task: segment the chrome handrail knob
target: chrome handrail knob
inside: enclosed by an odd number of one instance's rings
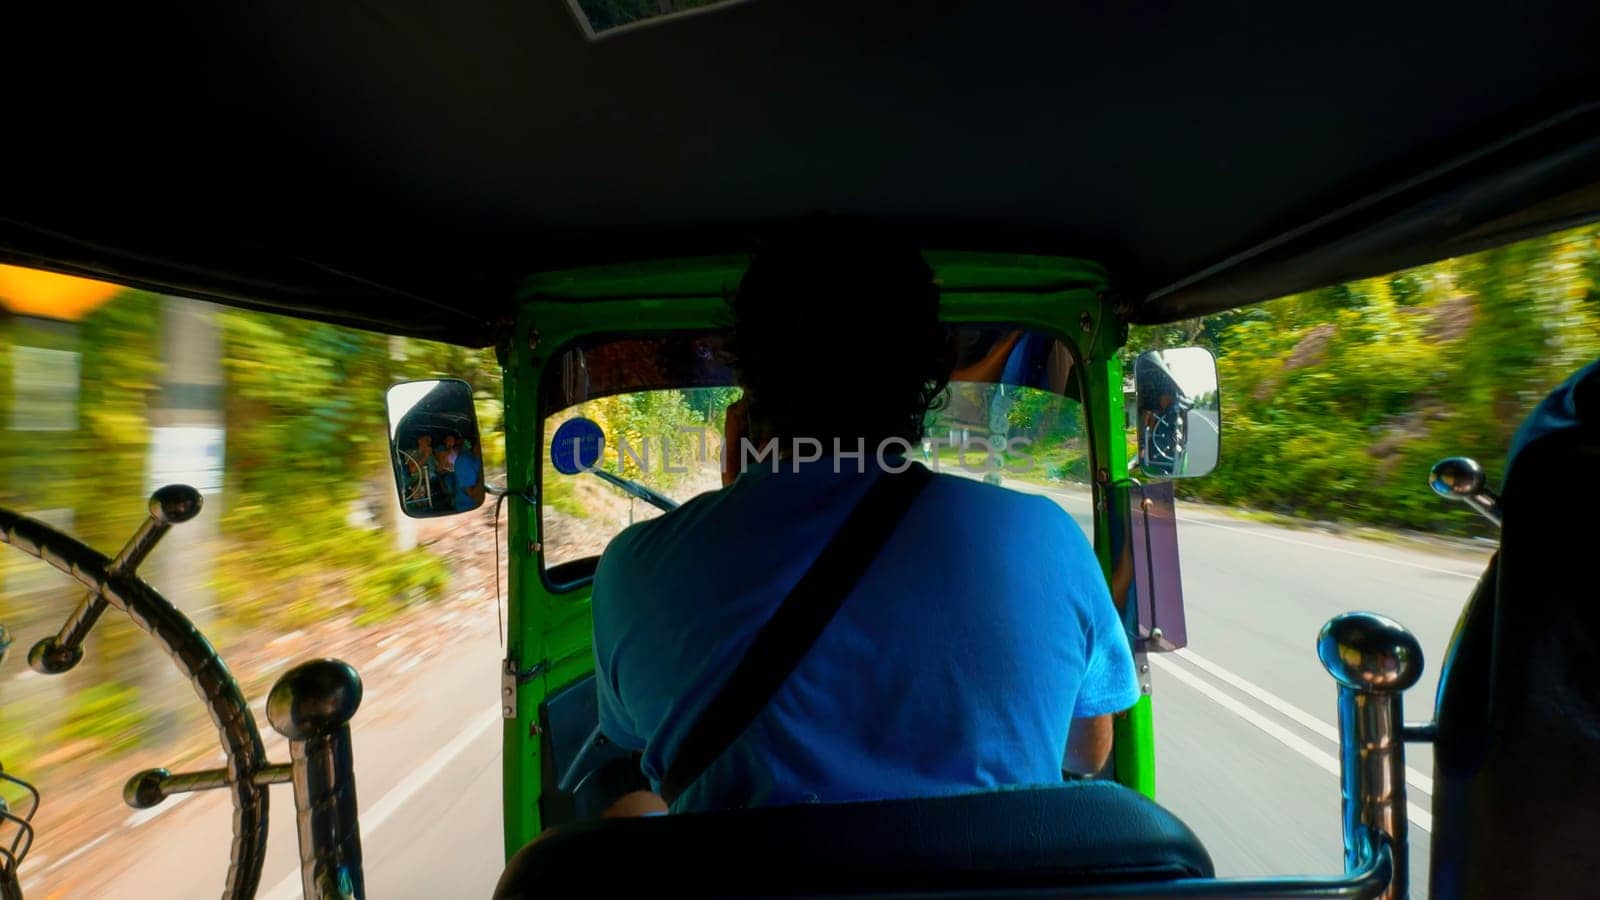
[[[202,496],[198,490],[188,485],[180,484],[171,484],[159,488],[151,495],[148,506],[149,515],[158,522],[165,525],[179,524],[189,521],[199,514],[203,505]]]
[[[167,768],[153,768],[139,772],[125,783],[123,793],[124,801],[129,807],[142,810],[157,806],[167,797],[163,786],[172,774]]]
[[[1466,457],[1450,457],[1435,464],[1430,473],[1430,486],[1440,496],[1458,500],[1474,496],[1482,492],[1485,486],[1485,474],[1481,465],[1474,460]]]
[[[62,645],[56,636],[49,636],[38,641],[30,649],[28,656],[29,667],[40,674],[53,675],[65,673],[75,667],[83,659],[84,651],[81,645]]]
[[[267,716],[273,727],[289,740],[291,780],[294,789],[301,863],[302,888],[305,897],[365,899],[350,723],[362,697],[362,683],[354,667],[335,659],[320,659],[301,664],[283,675],[268,693]]]
[[[1365,693],[1397,693],[1414,686],[1422,675],[1424,662],[1420,644],[1412,633],[1396,621],[1380,615],[1364,612],[1353,612],[1334,617],[1320,631],[1317,642],[1317,653],[1326,670],[1340,685]]]
[[[324,736],[347,724],[354,717],[362,698],[362,682],[356,670],[348,664],[336,659],[318,659],[298,665],[280,677],[271,690],[267,702],[267,716],[274,729],[291,741],[305,741]]]

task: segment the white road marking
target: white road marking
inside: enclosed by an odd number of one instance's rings
[[[1337,778],[1340,773],[1339,761],[1333,756],[1319,749],[1303,738],[1264,716],[1174,663],[1154,654],[1147,658],[1153,665],[1242,719]],[[1431,814],[1408,800],[1407,812],[1410,825],[1425,832],[1431,832],[1432,821]]]
[[[180,793],[169,797],[157,806],[133,812],[125,821],[125,827],[136,827],[147,823],[195,795],[191,793]]]
[[[1192,652],[1185,648],[1172,654],[1228,685],[1250,696],[1318,735],[1337,744],[1339,740],[1337,728],[1275,694]],[[1337,553],[1476,580],[1479,576],[1376,555],[1364,553],[1213,523],[1179,515],[1179,521],[1267,539],[1309,548]],[[1431,777],[1407,765],[1406,778],[1409,785],[1431,796],[1433,785]],[[1090,498],[1066,492],[1046,491],[1055,496],[1090,503]],[[1159,656],[1151,655],[1150,659],[1161,661]]]
[[[111,833],[105,833],[85,843],[39,871],[40,876],[48,874],[93,849],[110,838]]]
[[[370,671],[374,671],[384,666],[392,660],[397,658],[404,652],[404,648],[397,646],[393,646],[383,651],[369,663],[365,667]]]
[[[1337,744],[1340,740],[1337,728],[1275,694],[1198,655],[1189,649],[1180,649],[1172,654],[1221,681],[1243,692],[1317,734]],[[1419,791],[1431,795],[1433,786],[1431,777],[1407,765],[1406,770],[1406,781]]]
[[[496,705],[474,725],[469,726],[405,777],[402,781],[369,808],[359,813],[362,838],[365,842],[389,819],[490,729],[503,723],[501,708]],[[301,876],[298,866],[269,891],[258,895],[264,900],[293,900],[301,896]]]
[[[1171,653],[1221,681],[1249,695],[1317,734],[1335,743],[1339,741],[1338,728],[1295,706],[1285,699],[1238,676],[1226,669],[1200,656],[1187,647]]]

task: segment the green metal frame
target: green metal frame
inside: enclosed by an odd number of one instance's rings
[[[726,301],[748,259],[741,257],[713,257],[549,273],[531,277],[522,286],[514,332],[504,347],[510,593],[508,655],[524,675],[517,688],[515,719],[506,720],[503,738],[505,848],[508,856],[539,834],[542,766],[537,709],[545,697],[593,670],[589,587],[553,592],[542,579],[539,508],[543,411],[536,407],[546,363],[574,340],[599,333],[643,333],[724,327],[729,323]],[[979,253],[929,252],[942,289],[942,318],[950,322],[1006,322],[1054,333],[1076,346],[1096,477],[1095,545],[1108,578],[1113,558],[1112,521],[1105,509],[1127,508],[1126,486],[1109,473],[1126,473],[1121,367],[1116,353],[1126,335],[1105,297],[1105,273],[1093,264],[1062,258]],[[1116,723],[1117,780],[1153,796],[1153,748],[1149,697]]]

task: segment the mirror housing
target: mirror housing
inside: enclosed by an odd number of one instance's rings
[[[1135,360],[1133,421],[1138,435],[1138,462],[1141,472],[1150,477],[1165,478],[1200,477],[1216,467],[1219,455],[1221,426],[1220,395],[1215,357],[1203,347],[1145,351]]]
[[[460,379],[427,379],[399,383],[390,387],[386,396],[389,424],[390,456],[402,510],[411,518],[430,518],[470,511],[481,506],[486,496],[481,443],[470,384]]]

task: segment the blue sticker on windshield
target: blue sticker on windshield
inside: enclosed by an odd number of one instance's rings
[[[568,420],[559,427],[552,439],[551,452],[551,461],[556,470],[562,474],[573,475],[594,469],[600,461],[605,441],[603,430],[597,423],[587,418],[578,417]]]

